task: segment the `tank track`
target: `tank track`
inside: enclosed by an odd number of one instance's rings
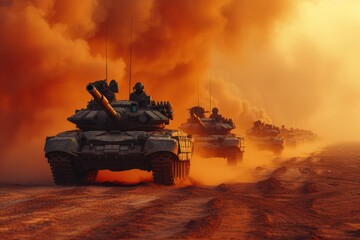
[[[279,156],[281,155],[284,149],[284,147],[280,145],[279,146],[275,146],[271,147],[271,151],[272,151],[274,155]]]
[[[162,153],[152,155],[151,163],[152,167],[153,179],[154,183],[161,185],[174,185],[176,181],[188,178],[190,169],[190,161],[179,161],[170,154]]]
[[[235,148],[229,148],[227,151],[227,165],[230,166],[237,166],[239,162],[240,163],[242,162],[243,154],[240,150],[241,149]]]
[[[97,170],[90,170],[85,172],[81,172],[75,167],[73,163],[74,157],[70,155],[62,153],[53,153],[48,155],[48,161],[50,165],[54,183],[57,185],[80,185],[94,182],[97,176],[98,172]]]

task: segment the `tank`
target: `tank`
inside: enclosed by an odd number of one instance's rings
[[[195,152],[201,156],[207,158],[219,157],[227,159],[227,164],[231,166],[235,166],[243,160],[244,146],[243,138],[230,132],[236,127],[232,120],[222,117],[218,112],[217,108],[212,108],[212,114],[208,117],[206,117],[204,107],[196,106],[189,109],[189,117],[185,123],[181,124],[180,129],[187,133],[192,135],[195,141]]]
[[[309,142],[315,141],[317,139],[317,135],[312,132],[313,131],[303,129],[293,128],[292,127],[288,129],[283,124],[280,130],[280,136],[284,139],[285,145],[286,147],[290,147],[294,148],[304,143]]]
[[[76,125],[77,129],[60,133],[55,136],[47,137],[45,144],[45,154],[51,169],[54,183],[58,185],[71,185],[86,184],[94,182],[99,170],[121,171],[135,169],[147,171],[152,171],[154,184],[170,185],[189,176],[191,158],[193,147],[193,139],[181,131],[164,128],[173,118],[173,111],[170,102],[155,102],[143,91],[144,87],[141,83],[137,83],[134,88],[134,92],[130,94],[130,100],[116,100],[115,94],[119,91],[115,79],[108,84],[106,80],[100,80],[87,85],[86,89],[94,99],[87,103],[87,107],[76,111],[68,120]]]
[[[246,132],[247,136],[247,139],[251,144],[255,145],[258,149],[263,150],[271,151],[276,155],[280,155],[282,152],[284,148],[284,140],[280,135],[280,129],[277,127],[273,125],[269,124],[267,124],[259,120],[254,122],[252,128],[248,129]]]

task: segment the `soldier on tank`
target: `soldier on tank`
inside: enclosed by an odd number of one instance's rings
[[[217,120],[215,121],[221,121],[225,119],[223,118],[222,115],[219,114],[219,112],[218,108],[214,107],[212,110],[212,115],[211,113],[210,118]]]
[[[148,106],[146,105],[149,105],[151,101],[150,96],[148,96],[144,90],[144,86],[141,82],[137,82],[134,86],[133,88],[133,92],[130,95],[130,100],[133,101],[137,101],[139,105],[140,108],[144,108]]]
[[[210,118],[214,119],[216,122],[220,122],[229,124],[235,128],[235,126],[232,120],[233,119],[228,119],[224,118],[220,113],[219,115],[219,109],[215,107],[212,110],[212,115],[211,113]]]

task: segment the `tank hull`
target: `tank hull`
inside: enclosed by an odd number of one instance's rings
[[[196,153],[205,158],[212,158],[216,157],[221,158],[227,158],[229,165],[236,165],[237,163],[242,161],[244,150],[244,139],[233,134],[228,134],[226,135],[194,135],[195,145],[195,149]]]
[[[249,136],[247,139],[248,142],[256,147],[260,150],[269,151],[273,152],[275,155],[279,155],[283,152],[284,148],[284,141],[282,138],[276,137],[259,137]]]
[[[151,131],[128,131],[124,132],[120,131],[87,131],[75,130],[61,133],[55,136],[46,138],[45,149],[45,154],[51,167],[55,163],[63,160],[55,160],[59,154],[67,156],[65,161],[70,163],[76,172],[83,173],[96,170],[102,170],[121,171],[133,169],[138,169],[148,171],[153,171],[157,158],[166,158],[165,163],[169,160],[170,164],[177,164],[184,165],[186,169],[190,166],[190,162],[193,146],[193,140],[181,131],[169,130]]]

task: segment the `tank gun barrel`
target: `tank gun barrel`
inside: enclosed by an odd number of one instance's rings
[[[94,85],[90,84],[88,84],[86,88],[86,89],[93,97],[104,109],[107,113],[108,115],[115,119],[119,117],[119,115],[109,103],[108,99],[102,94],[98,91]]]
[[[205,124],[203,122],[195,113],[191,113],[191,116],[195,119],[198,124],[199,124],[204,128],[206,128]]]

